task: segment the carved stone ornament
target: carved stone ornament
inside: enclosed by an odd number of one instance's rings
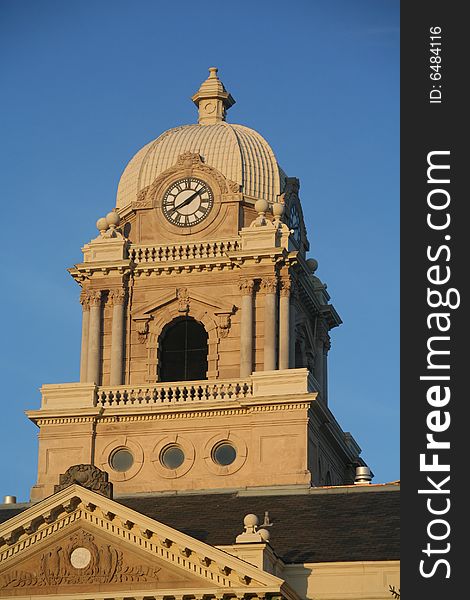
[[[291,280],[289,279],[281,279],[280,282],[280,295],[285,297],[289,297],[291,292],[292,286]]]
[[[80,529],[67,540],[43,553],[32,570],[14,570],[6,573],[0,580],[0,589],[31,588],[43,587],[118,583],[157,582],[160,569],[141,565],[127,565],[123,558],[123,553],[111,545],[96,540],[92,534]]]
[[[287,177],[283,195],[284,196],[284,200],[290,203],[293,199],[298,197],[300,187],[300,183],[298,178],[292,177]]]
[[[85,488],[93,491],[109,498],[112,498],[113,492],[113,488],[112,483],[108,481],[108,474],[97,467],[90,464],[81,464],[72,466],[64,473],[59,476],[59,484],[54,486],[54,493],[55,493],[73,484],[78,484]]]
[[[178,311],[184,313],[188,313],[190,309],[190,300],[187,288],[177,288],[178,307]]]
[[[248,295],[252,295],[254,288],[254,280],[252,279],[241,279],[239,283],[239,287],[243,296]]]
[[[231,324],[231,315],[229,314],[221,314],[219,315],[218,316],[218,327],[219,337],[222,338],[226,338],[228,335],[230,330]]]
[[[222,194],[232,193],[236,193],[240,191],[240,184],[236,182],[226,179],[220,172],[204,163],[202,157],[197,153],[186,152],[178,156],[176,164],[166,170],[157,177],[152,184],[144,188],[137,193],[136,200],[132,204],[133,209],[146,209],[153,208],[158,202],[160,188],[172,178],[181,175],[182,171],[191,172],[195,175],[205,176],[206,175],[216,181]]]
[[[136,321],[136,325],[138,336],[139,342],[143,344],[144,343],[146,342],[148,336],[149,330],[149,319],[145,319],[147,320],[140,320]]]
[[[119,289],[113,289],[109,291],[108,300],[108,301],[111,306],[118,305],[123,305],[125,301],[126,295],[126,290],[122,288],[117,288]]]
[[[331,348],[331,339],[329,334],[326,334],[325,338],[324,339],[324,348],[326,352],[329,352]]]
[[[190,168],[203,162],[202,157],[197,153],[192,153],[188,151],[178,156],[176,166],[179,168]]]
[[[88,298],[90,307],[95,306],[100,306],[101,302],[102,293],[101,290],[93,290],[88,292]]]
[[[263,279],[261,283],[263,289],[266,294],[275,294],[277,290],[277,279],[273,277],[271,278],[267,278]]]
[[[84,290],[82,290],[80,294],[80,304],[82,305],[83,311],[89,310],[89,295],[88,291]]]

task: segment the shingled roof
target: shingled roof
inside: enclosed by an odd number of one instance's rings
[[[274,524],[271,530],[271,544],[276,554],[286,563],[399,560],[399,507],[400,495],[398,486],[375,486],[359,489],[353,486],[302,494],[274,495],[209,494],[136,496],[115,499],[120,503],[206,543],[216,546],[233,544],[237,535],[243,531],[243,517],[250,512],[256,514],[262,519],[265,511],[269,511],[269,517]],[[0,509],[0,522],[12,517],[22,509]]]

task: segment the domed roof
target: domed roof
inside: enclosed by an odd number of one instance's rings
[[[283,190],[286,176],[277,163],[274,153],[265,139],[253,129],[240,125],[230,124],[225,121],[225,112],[235,102],[218,78],[216,68],[210,68],[210,75],[193,98],[199,109],[199,123],[177,127],[167,131],[138,151],[125,168],[119,183],[117,195],[117,208],[123,208],[136,200],[139,191],[152,183],[156,177],[176,163],[179,155],[188,152],[197,153],[201,155],[206,164],[220,171],[224,176],[240,185],[243,194],[254,199],[264,199],[270,202],[275,202],[277,197]]]

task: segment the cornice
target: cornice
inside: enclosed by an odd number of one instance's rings
[[[76,410],[64,410],[44,409],[33,411],[27,411],[27,415],[37,426],[88,423],[99,421],[103,423],[186,419],[223,417],[228,416],[240,416],[258,413],[270,413],[282,411],[307,411],[316,398],[316,393],[296,395],[295,399],[285,400],[276,396],[266,397],[262,399],[247,399],[231,402],[224,402],[223,406],[218,402],[199,402],[197,407],[184,405],[178,406],[173,405],[151,406],[127,406],[96,409],[86,415]]]

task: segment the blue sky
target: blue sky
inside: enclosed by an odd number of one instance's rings
[[[399,479],[399,2],[394,0],[270,0],[223,2],[212,0],[165,2],[146,0],[55,1],[3,0],[0,4],[0,155],[3,222],[3,289],[0,299],[4,318],[1,350],[2,388],[0,434],[3,457],[0,497],[11,493],[26,501],[35,479],[37,459],[36,428],[24,417],[24,410],[40,407],[40,384],[78,381],[81,316],[78,287],[65,270],[81,260],[80,247],[96,235],[95,221],[114,206],[117,183],[125,164],[140,147],[170,127],[197,121],[196,109],[190,99],[213,65],[237,102],[228,114],[228,120],[255,128],[268,140],[285,172],[301,180],[301,196],[311,244],[310,255],[319,261],[318,276],[324,281],[344,324],[333,331],[329,363],[329,405],[343,428],[354,434],[375,474],[374,483]]]

